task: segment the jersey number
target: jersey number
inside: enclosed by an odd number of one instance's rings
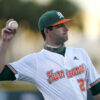
[[[80,87],[81,91],[85,91],[86,90],[84,82],[85,84],[86,80],[87,79],[79,79],[78,82],[80,83]]]

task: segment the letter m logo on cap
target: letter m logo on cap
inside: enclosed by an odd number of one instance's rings
[[[63,18],[64,17],[61,12],[57,12],[57,15],[60,17],[58,18]]]

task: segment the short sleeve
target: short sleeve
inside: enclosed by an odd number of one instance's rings
[[[16,79],[17,80],[26,80],[26,81],[30,80],[31,77],[32,79],[32,75],[33,77],[36,71],[35,57],[35,54],[31,54],[31,55],[26,56],[19,60],[12,63],[7,64],[8,67],[15,73]]]
[[[86,73],[87,83],[87,87],[90,88],[96,85],[96,84],[100,82],[100,76],[96,69],[95,68],[90,58],[87,53],[83,50],[84,57],[86,64]]]

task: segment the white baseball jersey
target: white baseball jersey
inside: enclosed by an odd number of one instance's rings
[[[16,79],[19,80],[23,80],[34,83],[36,86],[41,92],[46,100],[87,100],[87,88],[89,88],[93,86],[98,82],[100,81],[100,77],[93,65],[90,59],[86,53],[83,49],[77,48],[66,47],[66,49],[65,56],[60,55],[60,54],[49,51],[45,49],[41,50],[40,52],[31,54],[15,62],[11,63],[8,65],[12,70],[15,69],[14,71],[16,74]]]

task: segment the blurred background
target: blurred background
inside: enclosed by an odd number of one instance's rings
[[[86,50],[96,68],[99,73],[100,73],[100,51],[99,53],[100,47],[100,10],[99,12],[100,6],[100,0],[0,0],[0,30],[5,26],[5,22],[9,19],[13,18],[14,19],[19,22],[19,27],[17,33],[10,46],[9,47],[7,55],[6,63],[15,61],[26,55],[31,53],[40,51],[43,47],[44,40],[43,39],[38,29],[38,20],[41,14],[47,11],[52,10],[58,10],[62,12],[66,18],[70,18],[74,21],[67,23],[67,25],[69,29],[69,40],[64,44],[66,45],[74,47],[82,48]],[[0,36],[1,38],[1,33]]]

